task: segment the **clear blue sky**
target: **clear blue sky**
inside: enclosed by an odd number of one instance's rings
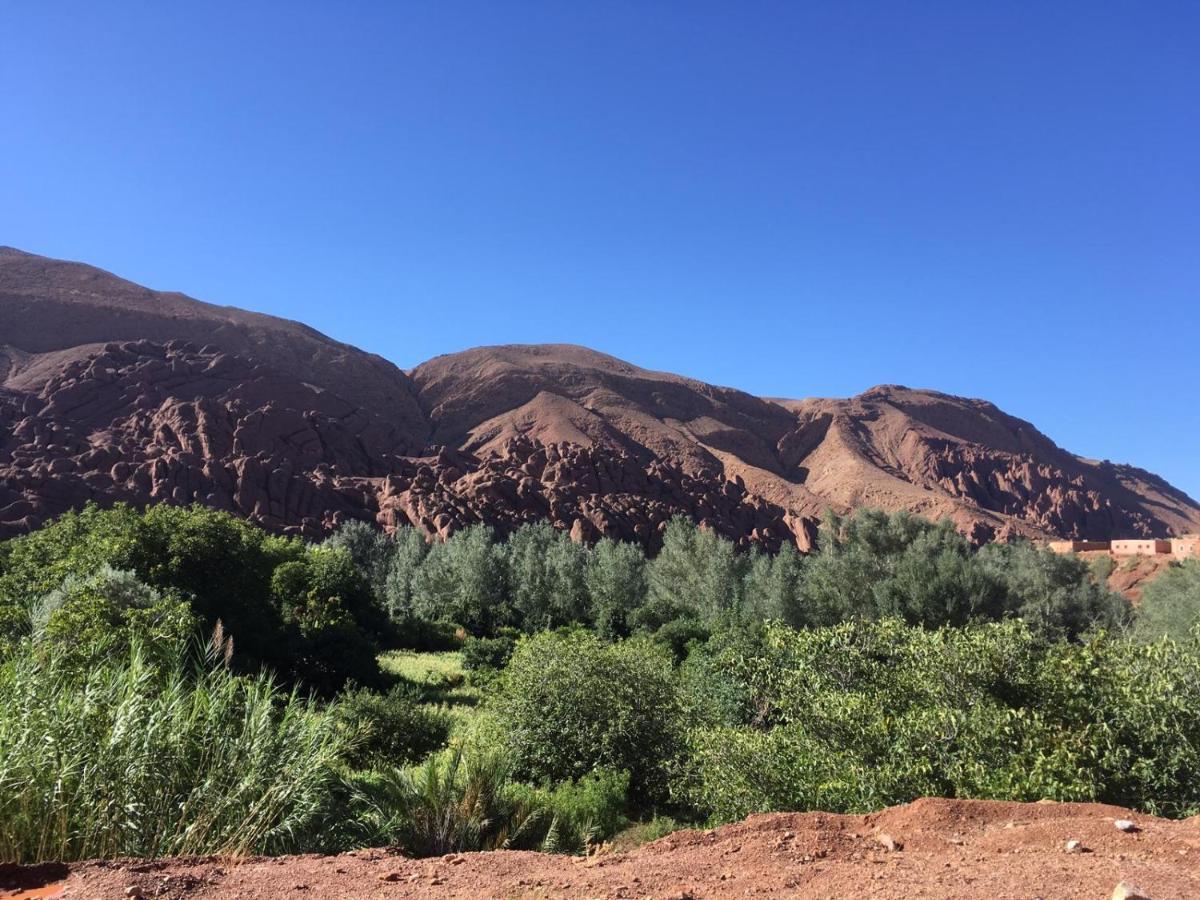
[[[434,355],[485,343],[578,341],[636,362],[771,396],[848,395],[888,381],[987,398],[1036,424],[1071,451],[1149,467],[1200,498],[1200,3],[752,2],[105,3],[8,1],[0,34],[0,243],[93,263],[151,286],[302,320],[407,367]]]

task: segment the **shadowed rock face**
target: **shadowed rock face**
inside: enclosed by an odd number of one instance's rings
[[[1200,507],[1160,479],[1141,470],[1080,459],[1059,448],[1036,429],[986,403],[888,385],[847,400],[774,401],[635,366],[584,348],[558,345],[481,348],[434,359],[406,373],[386,361],[287,321],[148,290],[90,267],[0,248],[0,535],[14,535],[84,502],[198,502],[249,517],[274,530],[317,537],[347,518],[368,519],[387,527],[411,523],[441,537],[476,521],[506,529],[543,517],[585,541],[606,535],[655,546],[668,518],[684,514],[743,544],[810,546],[821,511],[867,505],[949,517],[976,541],[1022,535],[1101,538],[1177,533],[1200,528]]]

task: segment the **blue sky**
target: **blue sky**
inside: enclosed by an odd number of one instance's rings
[[[1141,464],[1200,498],[1200,3],[728,2],[434,2],[422,3],[5,3],[0,39],[0,244],[90,262],[151,286],[301,320],[407,367],[439,353],[491,342],[579,342],[642,364],[774,396],[846,396],[887,381],[988,398],[1080,454]]]

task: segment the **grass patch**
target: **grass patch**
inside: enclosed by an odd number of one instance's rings
[[[463,665],[461,651],[438,651],[428,652],[405,650],[389,651],[379,657],[379,664],[384,671],[398,677],[420,689],[426,705],[446,712],[451,718],[455,731],[468,724],[478,715],[483,692],[468,681]]]
[[[689,827],[668,816],[656,816],[648,821],[634,823],[615,834],[608,843],[607,848],[610,852],[619,853],[629,852],[643,845]]]

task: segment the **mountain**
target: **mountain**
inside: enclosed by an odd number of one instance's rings
[[[1200,505],[1147,471],[1074,457],[1031,426],[986,402],[886,385],[849,399],[772,400],[637,366],[584,348],[566,345],[484,347],[436,358],[407,371],[297,323],[147,289],[95,268],[0,247],[0,535],[16,534],[84,502],[199,502],[250,517],[275,530],[316,537],[348,518],[366,518],[388,527],[411,523],[440,536],[479,520],[503,529],[544,517],[583,540],[609,535],[653,545],[670,516],[689,516],[742,543],[811,545],[822,510],[872,506],[949,517],[976,542],[1017,536],[1091,538],[1200,531]]]

